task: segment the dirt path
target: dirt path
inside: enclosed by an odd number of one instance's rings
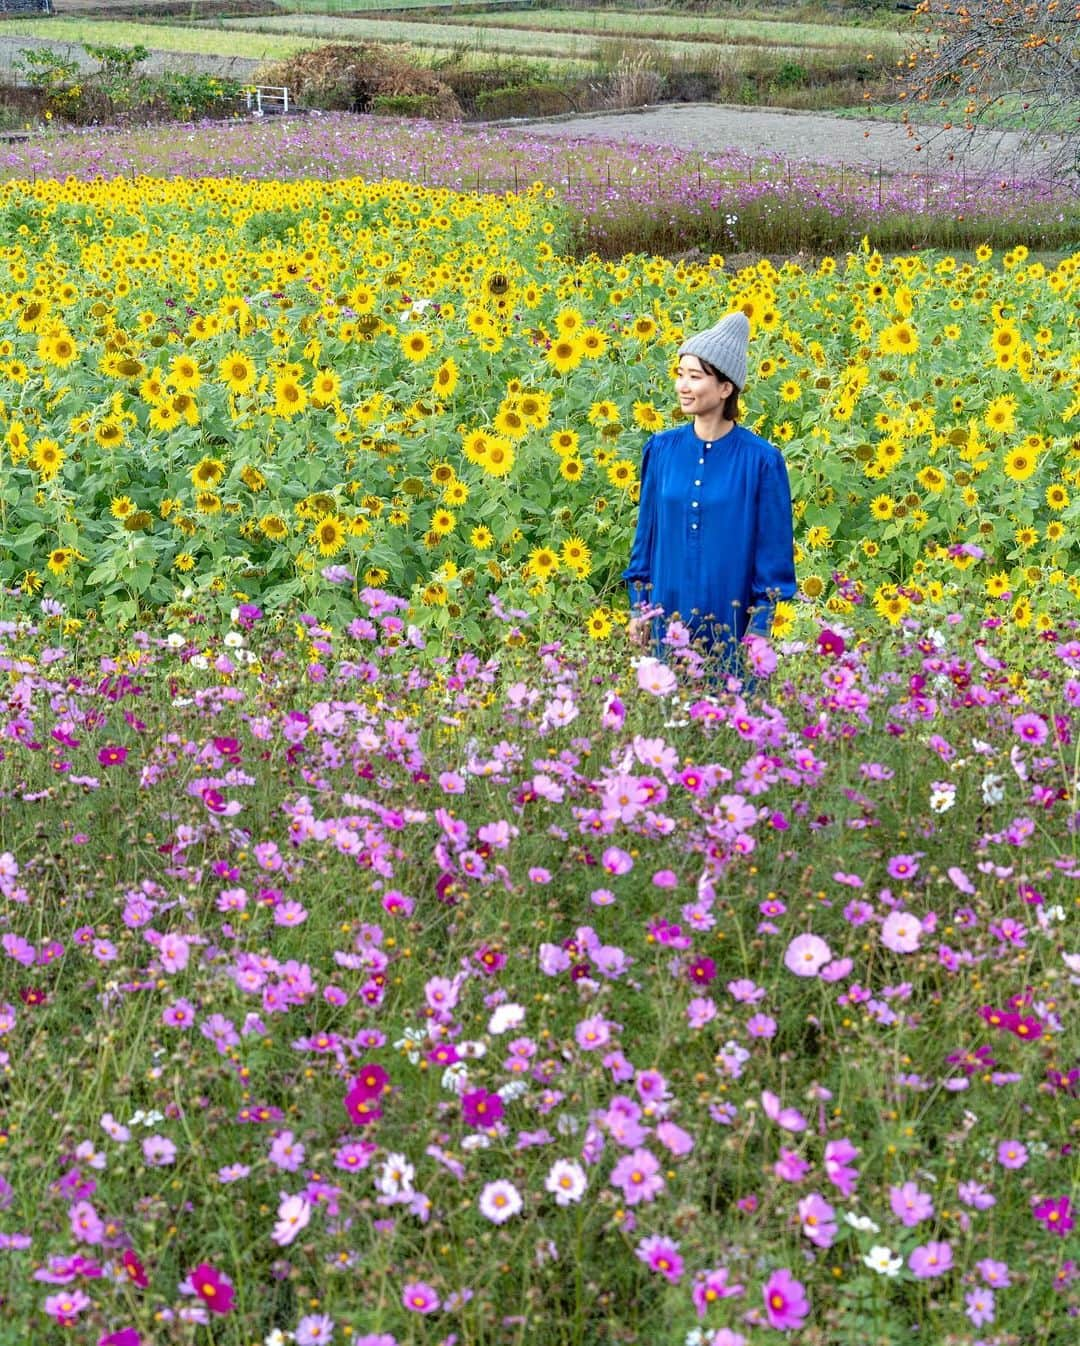
[[[851,120],[825,114],[713,104],[661,105],[632,111],[564,117],[514,123],[533,136],[592,139],[718,152],[731,148],[750,154],[769,154],[796,161],[843,164],[868,170],[881,168],[895,172],[948,171],[958,169],[963,154],[966,171],[1026,180],[1042,176],[1049,161],[1049,152],[1022,148],[1018,132],[982,130],[971,141],[965,132],[926,127],[919,128],[925,139],[908,136],[906,127],[882,121]]]

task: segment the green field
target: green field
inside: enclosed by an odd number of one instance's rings
[[[230,19],[222,22],[223,30],[297,35],[329,41],[363,40],[400,43],[426,49],[435,46],[454,49],[465,46],[496,53],[589,61],[599,59],[603,40],[626,41],[616,34],[582,33],[529,29],[483,23],[420,22],[408,20],[313,15]],[[716,63],[741,59],[749,49],[743,44],[715,42],[703,43],[675,40],[651,40],[635,43],[634,47],[647,47],[659,60],[687,62],[699,67],[703,60]],[[771,53],[788,58],[797,57],[804,49],[795,44],[770,48]]]

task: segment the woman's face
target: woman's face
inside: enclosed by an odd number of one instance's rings
[[[674,386],[682,409],[688,415],[705,416],[721,409],[734,389],[734,385],[728,380],[718,378],[714,373],[706,372],[697,356],[685,355],[680,358]]]

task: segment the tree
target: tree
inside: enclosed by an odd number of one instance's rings
[[[923,38],[901,64],[901,95],[910,105],[937,105],[952,116],[946,127],[960,126],[973,133],[979,124],[1014,125],[1023,133],[1027,147],[1043,146],[1054,169],[1075,179],[1080,169],[1080,4],[1075,0],[972,0],[967,5],[954,0],[924,0],[916,7],[916,21],[922,25]]]

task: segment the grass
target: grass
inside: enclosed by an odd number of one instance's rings
[[[1075,100],[1071,112],[1059,110],[1049,124],[1044,124],[1045,110],[1026,107],[1019,95],[1008,95],[979,114],[979,125],[991,128],[1018,131],[1041,131],[1065,135],[1075,131],[1080,122],[1080,99]],[[944,105],[936,102],[910,102],[871,103],[861,108],[836,109],[836,115],[848,117],[870,117],[880,120],[900,122],[906,115],[921,123],[946,124],[963,127],[967,119],[967,100],[961,99]]]
[[[313,14],[302,16],[261,17],[224,20],[221,28],[230,31],[300,34],[326,41],[369,40],[381,42],[405,43],[424,49],[434,46],[451,47],[467,44],[486,51],[600,62],[604,54],[602,43],[612,35],[527,29],[491,24],[461,24],[391,19],[355,19]],[[702,61],[742,60],[746,53],[758,51],[735,43],[699,43],[675,40],[633,41],[634,51],[646,51],[659,62],[687,62],[699,67]],[[798,57],[803,48],[793,45],[771,49],[771,54],[793,59]]]
[[[686,38],[699,43],[719,43],[746,42],[767,48],[777,45],[833,48],[842,47],[857,51],[873,50],[894,55],[905,49],[908,41],[899,29],[864,29],[824,23],[800,23],[780,19],[766,20],[648,12],[625,13],[615,10],[589,10],[529,9],[499,15],[500,26],[550,31],[626,36],[639,40],[658,38]],[[485,17],[479,14],[464,14],[446,21],[466,26],[484,23]]]

